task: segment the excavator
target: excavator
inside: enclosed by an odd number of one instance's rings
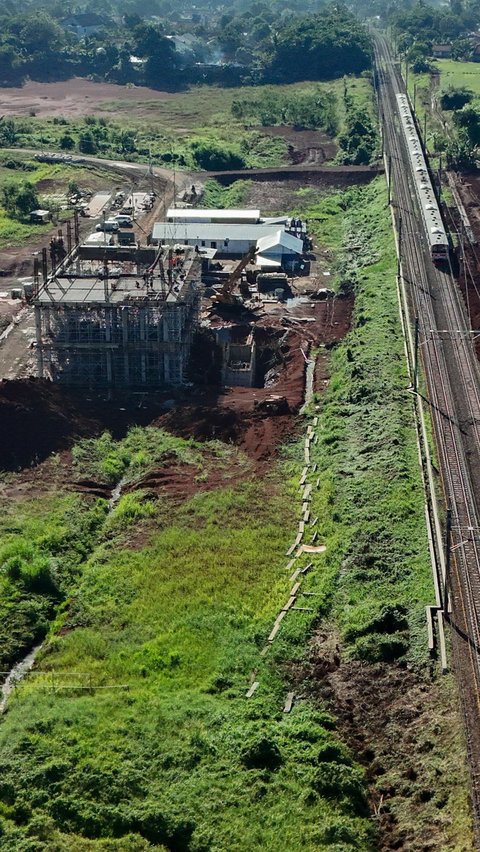
[[[222,287],[211,299],[216,304],[232,307],[240,306],[239,298],[234,293],[236,284],[247,265],[254,259],[256,252],[256,246],[252,246],[248,252],[240,261]]]

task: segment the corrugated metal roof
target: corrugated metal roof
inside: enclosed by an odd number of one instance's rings
[[[204,219],[214,218],[219,220],[224,219],[234,219],[251,221],[251,220],[260,218],[260,209],[238,209],[192,208],[188,209],[180,208],[169,208],[167,212],[167,219],[187,220],[197,218],[206,218]]]
[[[153,240],[167,240],[180,243],[184,240],[205,240],[221,242],[227,239],[255,243],[262,237],[273,235],[278,231],[278,225],[233,224],[211,223],[188,223],[158,222],[153,226]]]
[[[298,254],[303,254],[303,242],[299,239],[287,233],[283,230],[279,229],[273,234],[260,238],[257,243],[257,250],[262,253],[278,245],[288,249]]]

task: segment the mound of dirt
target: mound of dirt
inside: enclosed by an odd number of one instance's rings
[[[14,469],[42,459],[56,449],[66,445],[69,440],[92,432],[94,425],[89,418],[84,417],[64,392],[49,382],[33,379],[22,381],[0,381],[0,464],[5,469]]]
[[[319,165],[334,158],[338,149],[334,141],[326,134],[316,130],[298,129],[290,126],[280,125],[278,126],[262,126],[254,128],[264,135],[285,139],[288,145],[290,162],[294,164],[306,164]]]
[[[95,436],[107,429],[116,437],[124,435],[130,426],[135,424],[146,425],[162,408],[162,401],[156,399],[145,402],[141,409],[131,404],[129,408],[118,402],[114,403],[100,397],[87,397],[84,392],[71,391],[45,380],[31,378],[23,380],[10,381],[4,380],[0,382],[0,467],[7,470],[14,470],[38,463],[52,453],[70,447],[75,440],[82,437]]]

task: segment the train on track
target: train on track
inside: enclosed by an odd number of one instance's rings
[[[437,264],[447,263],[449,256],[449,242],[439,206],[433,187],[422,147],[408,99],[407,94],[397,94],[397,100],[398,110],[415,184],[418,202],[421,210],[432,261]]]

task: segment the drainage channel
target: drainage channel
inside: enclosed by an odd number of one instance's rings
[[[10,696],[19,683],[23,680],[33,667],[37,656],[43,646],[43,642],[30,650],[26,656],[22,660],[15,664],[9,672],[0,672],[0,677],[6,675],[5,680],[0,688],[0,715],[5,713]],[[112,490],[108,505],[108,513],[112,512],[121,497],[124,480],[121,480]]]
[[[8,700],[12,692],[18,684],[28,673],[32,668],[38,653],[42,647],[41,643],[32,649],[23,659],[13,666],[1,687],[0,714],[4,713],[6,709]]]

